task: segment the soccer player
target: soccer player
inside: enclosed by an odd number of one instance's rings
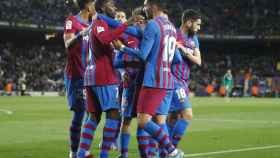
[[[143,77],[144,63],[140,61],[137,57],[129,56],[131,55],[121,53],[117,53],[115,64],[117,67],[125,69],[123,85],[122,89],[122,116],[123,120],[122,122],[120,138],[121,154],[120,158],[128,158],[128,148],[130,140],[131,135],[130,126],[132,118],[136,118],[136,106],[137,100],[142,83]],[[138,48],[139,44],[138,39],[127,34],[123,34],[121,40],[124,43],[129,47],[134,48]],[[146,20],[143,11],[143,7],[139,7],[133,11],[132,16],[136,16],[137,15],[142,16],[143,20],[137,21],[134,26],[141,28],[145,27]]]
[[[168,113],[170,103],[172,98],[174,86],[174,79],[171,73],[171,63],[172,63],[176,48],[176,30],[173,24],[168,19],[164,12],[164,3],[160,0],[150,0],[144,2],[147,12],[152,13],[153,19],[149,21],[144,31],[143,38],[139,49],[134,49],[127,47],[120,43],[115,43],[115,47],[126,53],[137,56],[145,62],[145,68],[143,84],[139,96],[137,105],[138,123],[139,129],[143,130],[157,140],[157,141],[168,153],[168,158],[179,158],[183,157],[183,152],[175,148],[172,144],[165,130],[160,126],[158,124],[165,123],[165,118]],[[141,157],[145,157],[145,154],[148,147],[145,143],[140,150]],[[181,57],[176,50],[176,54],[174,60],[180,61]],[[158,125],[151,120],[155,115]],[[143,144],[140,141],[139,144]]]
[[[176,64],[172,65],[172,72],[177,79],[175,86],[176,87],[171,104],[170,112],[171,112],[169,121],[170,137],[172,141],[173,145],[177,147],[178,144],[184,134],[185,133],[190,121],[192,120],[193,115],[192,111],[192,107],[189,100],[188,93],[188,86],[189,82],[190,70],[192,64],[201,65],[201,58],[197,33],[200,29],[201,21],[201,15],[197,11],[189,9],[191,10],[185,10],[182,15],[182,20],[181,24],[180,29],[177,30],[177,36],[178,46],[182,53],[184,58],[183,62]]]
[[[233,86],[233,77],[231,71],[231,69],[228,69],[226,73],[223,77],[223,86],[225,87],[226,93],[226,97],[229,97],[231,93]]]
[[[64,41],[67,52],[67,61],[65,71],[65,84],[68,102],[69,107],[73,114],[70,129],[69,127],[70,137],[70,158],[76,158],[76,154],[77,152],[80,139],[81,127],[83,119],[85,112],[85,105],[83,97],[83,87],[84,66],[86,55],[88,48],[88,27],[91,22],[91,18],[94,11],[93,0],[78,0],[77,3],[81,11],[76,15],[70,16],[66,19],[64,27]],[[91,157],[87,152],[86,157]]]
[[[100,158],[105,158],[110,157],[108,153],[113,142],[115,142],[117,132],[119,127],[120,121],[120,116],[119,112],[120,108],[119,99],[119,84],[120,82],[118,77],[116,71],[113,66],[113,60],[114,54],[111,42],[119,37],[124,31],[127,27],[127,25],[123,24],[116,29],[110,30],[106,22],[99,19],[97,19],[92,22],[92,26],[89,39],[89,59],[90,59],[85,71],[84,80],[84,85],[86,86],[87,110],[91,114],[85,122],[83,126],[79,148],[78,154],[78,158],[84,158],[86,151],[90,149],[96,128],[100,119],[102,112],[106,112],[105,126],[103,130],[102,148],[100,154]],[[114,17],[115,12],[116,8],[113,0],[97,0],[95,3],[95,7],[97,12],[106,14],[107,16]]]

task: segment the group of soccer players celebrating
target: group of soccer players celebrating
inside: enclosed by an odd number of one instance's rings
[[[65,83],[69,108],[73,114],[70,127],[70,158],[88,158],[93,157],[90,153],[90,148],[95,136],[95,132],[100,121],[102,112],[106,113],[99,158],[108,158],[110,150],[119,138],[120,158],[128,158],[128,147],[131,135],[130,126],[132,118],[137,118],[137,135],[139,154],[141,158],[183,158],[184,152],[176,147],[185,133],[192,118],[192,108],[188,96],[188,86],[191,64],[201,65],[201,59],[198,39],[196,33],[200,30],[201,16],[197,11],[189,9],[182,12],[182,24],[178,29],[169,21],[166,3],[162,0],[145,0],[144,5],[135,9],[128,20],[115,20],[116,8],[113,0],[75,0],[81,11],[76,15],[70,16],[66,19],[64,29],[64,41],[67,52],[67,62],[65,70]]]

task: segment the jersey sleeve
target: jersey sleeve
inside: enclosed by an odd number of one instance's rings
[[[100,14],[98,14],[98,18],[105,21],[109,26],[109,27],[114,28],[116,28],[122,25],[122,23],[121,22],[116,20],[104,15]],[[125,33],[126,33],[139,39],[143,38],[142,37],[143,32],[142,31],[139,27],[135,26],[130,26],[126,28]]]
[[[70,17],[66,19],[64,26],[64,33],[75,33],[76,32],[75,27],[74,21],[73,18]]]
[[[143,38],[141,42],[140,47],[139,49],[135,49],[127,47],[124,48],[123,51],[124,52],[134,55],[135,55],[141,59],[141,60],[146,61],[147,58],[150,53],[151,50],[155,41],[156,35],[157,34],[159,33],[159,29],[157,29],[158,27],[155,22],[151,21],[147,24],[147,25],[144,31],[144,33]]]
[[[99,20],[101,21],[96,22],[93,26],[93,33],[102,44],[107,45],[111,43],[114,40],[118,39],[119,37],[124,31],[127,27],[127,25],[121,25],[115,29],[111,30],[109,28],[106,22]]]

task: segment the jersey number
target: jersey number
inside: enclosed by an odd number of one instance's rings
[[[163,58],[163,61],[168,63],[172,62],[174,55],[176,47],[176,38],[172,36],[167,35],[166,37],[165,35],[164,42]]]

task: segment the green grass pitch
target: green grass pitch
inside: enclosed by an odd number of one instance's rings
[[[194,115],[194,119],[187,133],[179,147],[186,153],[186,157],[217,158],[280,158],[280,99],[242,98],[234,98],[229,101],[223,98],[196,98],[190,99],[193,105]],[[68,132],[69,122],[71,115],[67,109],[65,97],[0,97],[0,158],[68,158]],[[135,137],[135,132],[136,126],[134,121],[133,130],[133,138],[130,144],[129,154],[131,158],[138,158],[137,143]],[[101,137],[103,123],[99,126],[92,150],[95,155],[98,153],[97,147]],[[113,152],[111,157],[115,158],[119,153]]]

